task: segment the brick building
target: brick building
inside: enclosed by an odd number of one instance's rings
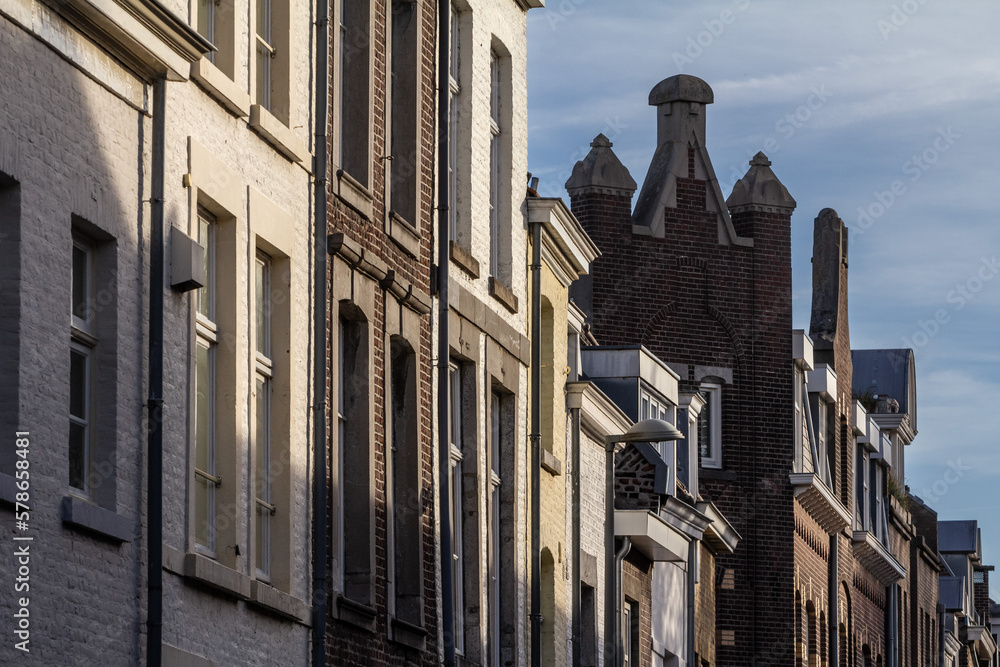
[[[854,397],[847,311],[847,232],[834,210],[823,210],[815,223],[813,312],[810,336],[791,332],[790,224],[795,203],[759,153],[726,201],[719,188],[705,145],[705,112],[713,97],[708,85],[692,76],[676,76],[659,83],[650,94],[650,104],[657,107],[658,145],[633,212],[627,173],[601,135],[567,184],[574,212],[603,253],[574,296],[590,318],[596,337],[607,345],[641,342],[679,374],[681,391],[700,394],[706,405],[700,415],[698,475],[701,495],[714,502],[743,538],[734,555],[719,554],[716,663],[720,665],[787,665],[831,661],[839,655],[839,664],[900,664],[900,637],[909,630],[903,595],[922,611],[935,595],[933,578],[924,575],[914,597],[906,577],[911,568],[912,520],[901,505],[902,452],[916,433],[912,363],[901,370],[903,410],[873,408],[871,416]],[[577,172],[595,174],[588,180],[576,179]]]

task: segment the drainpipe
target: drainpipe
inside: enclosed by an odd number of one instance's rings
[[[894,584],[890,584],[887,588],[888,614],[887,651],[887,667],[898,667],[898,623],[897,619],[898,609],[898,587]]]
[[[939,662],[938,664],[944,667],[946,654],[945,647],[946,630],[945,627],[945,607],[943,603],[938,603],[936,608],[938,620],[938,628],[939,640],[938,644],[939,650]]]
[[[541,399],[540,395],[541,373],[541,223],[532,223],[532,291],[531,404],[531,544],[531,590],[530,594],[531,618],[531,663],[533,667],[541,667],[541,584],[540,577],[541,555],[540,522],[540,497]]]
[[[327,377],[328,307],[327,247],[328,161],[327,157],[329,66],[328,60],[329,36],[329,2],[317,0],[316,35],[317,63],[316,67],[314,164],[314,271],[314,335],[313,346],[314,362],[313,405],[314,425],[313,587],[312,661],[313,667],[323,667],[325,663],[325,638],[328,603],[327,584],[328,558],[328,512],[327,405],[326,385]]]
[[[605,573],[605,622],[604,645],[605,665],[612,664],[617,667],[617,647],[616,638],[617,616],[616,605],[611,598],[617,588],[616,583],[616,566],[612,555],[615,551],[614,508],[614,442],[606,442],[605,480],[606,484],[605,497],[605,546],[604,551]]]
[[[631,545],[631,537],[625,536],[620,548],[615,554],[614,566],[615,570],[616,582],[615,592],[616,596],[616,619],[614,637],[615,658],[614,663],[615,667],[622,667],[624,655],[623,646],[623,633],[621,624],[621,620],[623,611],[623,578],[622,574],[623,561],[630,551]]]
[[[687,664],[692,666],[696,664],[695,659],[696,655],[695,644],[695,590],[697,576],[698,550],[700,542],[692,539],[689,543],[688,550],[687,595]]]
[[[829,607],[827,616],[829,621],[829,653],[830,667],[839,667],[839,583],[839,540],[838,533],[830,536],[829,585]]]
[[[580,667],[581,661],[581,643],[582,639],[581,626],[581,516],[580,479],[581,439],[580,435],[581,421],[581,407],[571,407],[572,435],[572,590],[572,667]]]
[[[437,282],[439,313],[438,318],[438,402],[437,409],[438,433],[440,533],[442,622],[441,635],[444,641],[444,667],[455,667],[454,613],[461,611],[453,609],[453,553],[450,521],[451,513],[449,489],[450,465],[449,411],[450,407],[449,376],[449,242],[450,230],[448,165],[449,155],[449,112],[450,16],[451,0],[439,0],[438,5],[438,167],[437,171],[438,199],[438,255]]]
[[[160,74],[153,83],[151,194],[149,337],[148,353],[149,379],[147,438],[148,465],[147,469],[148,549],[147,583],[148,589],[147,638],[147,664],[151,667],[160,667],[162,650],[162,532],[162,498],[163,482],[162,421],[164,282],[164,190],[166,77]]]

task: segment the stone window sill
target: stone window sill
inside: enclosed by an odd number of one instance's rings
[[[419,256],[420,244],[420,233],[411,223],[404,218],[391,210],[388,217],[388,231],[389,235],[405,252],[414,257]]]
[[[370,222],[373,217],[373,198],[371,192],[351,175],[343,169],[338,169],[336,173],[337,177],[337,188],[335,193],[339,199],[366,218]]]
[[[249,600],[251,596],[251,579],[247,576],[220,563],[208,557],[193,553],[186,553],[183,560],[183,576],[189,579],[205,585],[215,590],[243,600]]]
[[[518,313],[518,299],[511,289],[495,277],[490,276],[489,281],[489,293],[502,304],[512,313]]]
[[[250,603],[268,610],[287,619],[298,622],[307,626],[311,626],[311,608],[302,600],[281,591],[261,581],[252,580],[250,586]]]
[[[426,650],[426,640],[427,632],[424,628],[393,617],[390,622],[391,640],[411,648],[421,651]]]
[[[562,473],[562,462],[552,453],[542,447],[540,461],[541,467],[554,476],[560,476]]]
[[[480,266],[478,261],[474,258],[470,252],[456,241],[452,240],[450,243],[450,259],[474,279],[478,279],[480,275]]]
[[[309,154],[305,146],[289,128],[258,103],[250,106],[250,117],[249,122],[250,128],[260,135],[286,157],[293,162],[300,163],[305,167],[309,168],[307,158]]]
[[[248,118],[250,109],[250,98],[248,93],[240,88],[234,81],[206,58],[202,59],[192,64],[191,76],[205,91],[231,113],[239,118]]]
[[[62,499],[61,510],[62,522],[69,527],[79,529],[110,541],[118,543],[129,542],[132,536],[132,526],[128,519],[110,510],[100,507],[80,498],[73,496],[67,496]]]
[[[352,600],[342,595],[337,595],[335,613],[338,620],[348,623],[371,633],[375,633],[376,610],[366,604]]]

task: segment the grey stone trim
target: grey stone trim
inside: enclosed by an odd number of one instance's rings
[[[341,201],[359,213],[368,221],[373,220],[373,198],[371,192],[362,184],[343,169],[338,169],[336,173],[337,179],[337,187],[334,193]]]
[[[631,197],[637,188],[637,184],[612,150],[613,143],[602,133],[598,135],[591,144],[591,150],[583,160],[577,162],[570,177],[564,185],[571,196],[594,193]]]
[[[541,467],[554,476],[560,476],[562,473],[562,463],[554,454],[543,448],[541,450]]]
[[[426,641],[427,631],[425,628],[411,624],[396,618],[390,618],[390,639],[393,641],[423,652],[426,648]]]
[[[116,542],[129,542],[132,536],[131,523],[128,519],[114,512],[73,496],[67,496],[62,499],[61,512],[63,523],[72,527],[79,528]]]
[[[16,485],[16,481],[14,477],[5,473],[0,473],[0,505],[8,505],[13,507],[15,503]]]
[[[252,580],[250,586],[250,604],[259,606],[288,619],[311,627],[312,608],[304,601],[289,594],[283,592],[261,581]]]
[[[502,303],[511,313],[517,313],[518,309],[518,299],[511,289],[494,276],[490,276],[489,281],[489,294]]]
[[[232,595],[240,599],[246,600],[250,598],[250,587],[251,581],[249,577],[210,558],[194,553],[187,553],[184,558],[184,576],[222,592]]]
[[[357,602],[342,595],[338,595],[334,612],[334,616],[340,620],[372,633],[374,633],[376,625],[375,622],[377,613],[375,609],[363,603]]]
[[[465,247],[452,239],[450,242],[450,257],[453,262],[472,277],[477,280],[480,276],[480,267],[479,263]]]
[[[253,104],[250,108],[249,127],[268,142],[281,154],[291,161],[302,165],[308,172],[311,168],[310,161],[305,159],[310,155],[308,149],[294,133],[260,104]]]
[[[163,667],[216,667],[217,663],[213,661],[166,644],[163,644],[161,657]]]
[[[726,202],[731,214],[747,211],[754,211],[790,215],[796,206],[796,202],[770,168],[771,163],[763,152],[758,152],[749,163],[750,168],[743,178],[734,185],[733,190]]]
[[[378,282],[379,287],[392,293],[399,302],[422,315],[429,314],[431,307],[431,301],[429,295],[410,283],[404,283],[397,278],[394,270],[388,268],[384,261],[371,252],[367,251],[355,241],[341,232],[328,235],[327,246],[328,253],[342,258],[352,269],[356,269]]]
[[[456,281],[451,279],[449,283],[450,308],[460,316],[471,323],[516,357],[521,363],[528,366],[530,357],[530,340],[519,332],[506,322],[486,304]]]
[[[580,556],[580,577],[582,582],[593,588],[597,589],[601,583],[598,572],[597,557],[582,550]]]
[[[387,226],[387,231],[391,239],[405,252],[413,257],[418,257],[420,249],[420,242],[421,236],[417,228],[402,216],[394,211],[390,211],[388,215]]]

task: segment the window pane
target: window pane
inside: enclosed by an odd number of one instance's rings
[[[87,448],[86,444],[87,434],[87,426],[77,423],[71,422],[69,440],[69,483],[71,487],[85,491],[87,471],[86,461],[87,455]]]
[[[214,277],[212,273],[214,248],[214,236],[210,222],[204,214],[199,211],[198,226],[198,242],[205,248],[204,261],[204,267],[205,285],[197,290],[197,304],[198,312],[205,317],[211,319],[213,315],[212,308],[212,300],[214,292],[214,287],[213,283]]]
[[[258,256],[255,266],[255,286],[256,338],[256,350],[266,356],[270,356],[269,341],[269,324],[268,311],[270,286],[269,279],[269,267],[262,257]]]
[[[198,0],[198,24],[197,29],[200,34],[210,41],[214,42],[215,38],[214,33],[214,22],[215,0]],[[210,58],[215,54],[213,53],[208,54]]]
[[[80,420],[86,421],[88,417],[87,413],[88,393],[87,380],[88,372],[88,356],[76,350],[71,350],[70,377],[70,415]]]
[[[211,400],[211,351],[205,343],[198,341],[196,355],[196,459],[195,464],[197,468],[210,474],[215,474],[211,460],[211,415],[212,411]]]
[[[88,318],[89,276],[89,258],[86,250],[74,244],[72,255],[72,315],[86,322]]]
[[[212,508],[214,497],[214,484],[201,476],[195,476],[196,485],[195,494],[195,540],[198,545],[214,551],[214,527],[212,519]]]
[[[270,463],[269,414],[269,399],[270,385],[266,378],[258,375],[255,384],[255,415],[256,425],[254,435],[255,481],[256,497],[267,504],[271,503]],[[258,573],[266,578],[270,573],[270,531],[272,514],[269,509],[255,501],[255,562]]]
[[[270,52],[258,37],[256,50],[257,58],[257,77],[256,81],[257,103],[269,110],[271,106],[270,97],[270,86],[271,78],[270,74],[271,58]]]

